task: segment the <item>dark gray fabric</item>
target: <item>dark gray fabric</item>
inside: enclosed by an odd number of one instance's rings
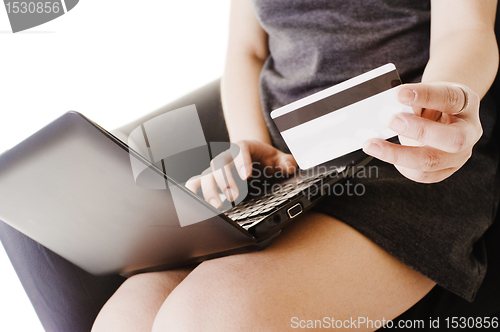
[[[447,317],[466,317],[467,319],[481,317],[497,317],[498,320],[500,316],[500,247],[498,239],[500,239],[500,216],[497,212],[497,216],[494,223],[484,235],[486,246],[488,262],[488,266],[484,280],[472,304],[439,286],[437,286],[416,304],[411,308],[394,320],[394,325],[397,326],[397,320],[408,321],[406,320],[424,319],[428,321],[431,319],[441,318],[442,325]]]
[[[270,55],[266,61],[260,77],[261,97],[265,118],[271,133],[274,144],[281,149],[287,151],[286,146],[269,116],[270,111],[308,95],[390,62],[395,63],[403,82],[418,81],[429,58],[430,28],[430,1],[394,0],[345,1],[340,0],[253,0],[256,14],[260,23],[269,36],[268,40]]]
[[[377,166],[378,176],[351,179],[352,185],[362,184],[366,192],[361,196],[335,196],[321,202],[317,210],[335,217],[352,226],[404,263],[432,279],[441,286],[466,299],[472,301],[483,279],[487,264],[482,235],[493,222],[493,211],[499,198],[495,187],[496,165],[498,161],[498,152],[483,141],[476,146],[472,157],[456,174],[437,184],[421,184],[406,179],[391,165],[376,160],[369,166]]]
[[[429,185],[416,183],[406,179],[391,165],[376,161],[371,165],[377,167],[378,176],[352,179],[351,185],[362,184],[366,192],[361,196],[335,196],[322,202],[318,210],[336,217],[357,229],[400,260],[427,276],[443,287],[468,300],[472,300],[485,274],[486,260],[481,236],[493,221],[492,211],[499,198],[493,187],[498,163],[498,151],[491,141],[496,109],[489,97],[483,100],[481,111],[484,134],[471,159],[459,172],[441,183]],[[260,89],[263,111],[274,145],[284,151],[289,151],[268,114],[274,109],[389,62],[395,63],[403,82],[419,82],[429,57],[430,29],[430,1],[392,0],[341,1],[337,0],[253,0],[255,12],[260,23],[269,36],[268,40],[270,52],[260,75]]]

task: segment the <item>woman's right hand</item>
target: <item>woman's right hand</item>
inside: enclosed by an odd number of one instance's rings
[[[243,140],[235,143],[239,146],[240,151],[236,158],[233,159],[229,151],[221,153],[211,161],[211,167],[203,172],[201,176],[193,177],[187,181],[186,187],[195,193],[201,188],[204,199],[217,209],[223,204],[219,196],[218,189],[223,193],[229,201],[234,202],[239,195],[239,191],[231,169],[235,168],[241,180],[247,180],[252,174],[253,167],[258,167],[272,173],[281,172],[286,175],[290,175],[294,173],[297,167],[297,163],[291,154],[287,154],[268,144],[255,140]],[[224,165],[224,174],[218,165]]]

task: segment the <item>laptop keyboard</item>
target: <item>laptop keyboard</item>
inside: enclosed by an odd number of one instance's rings
[[[279,190],[276,190],[263,195],[246,199],[236,206],[226,211],[225,214],[241,226],[247,229],[261,221],[287,203],[291,199],[298,195],[302,191],[306,190],[333,173],[342,171],[342,169],[336,169],[314,176],[301,178],[297,178],[297,181],[291,182],[278,186]]]

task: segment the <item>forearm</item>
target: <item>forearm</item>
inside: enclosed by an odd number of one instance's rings
[[[229,41],[224,74],[222,80],[221,87],[223,110],[231,142],[242,140],[256,140],[270,144],[271,142],[262,112],[259,93],[259,78],[262,67],[269,53],[267,42],[267,35],[257,20],[250,0],[233,0],[231,4]]]
[[[264,119],[260,103],[259,88],[259,75],[263,64],[263,60],[249,54],[235,54],[228,54],[225,71],[222,80],[221,85],[222,101],[225,118],[231,142],[234,142],[245,139],[258,140],[270,144],[271,140]]]
[[[448,39],[444,38],[431,48],[431,56],[422,78],[422,82],[440,81],[457,82],[465,85],[469,87],[473,90],[482,98],[489,88],[495,77],[498,67],[498,50],[493,34],[479,31],[464,31],[454,36],[450,36]]]
[[[496,75],[499,60],[498,49],[493,28],[494,16],[490,16],[487,12],[494,8],[494,2],[489,4],[487,9],[485,1],[482,8],[477,3],[470,4],[465,1],[457,1],[447,5],[445,0],[437,0],[432,3],[435,8],[432,13],[430,57],[421,82],[443,81],[454,82],[466,85],[474,91],[482,98],[489,89]],[[444,14],[445,10],[449,12]]]

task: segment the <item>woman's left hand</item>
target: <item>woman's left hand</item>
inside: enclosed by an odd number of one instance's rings
[[[395,144],[379,139],[371,139],[365,142],[363,150],[368,154],[386,162],[394,164],[401,174],[408,178],[417,182],[428,183],[440,182],[450,176],[465,164],[472,154],[472,148],[482,135],[482,129],[479,118],[479,96],[466,86],[443,82],[430,83],[404,84],[398,92],[398,101],[413,108],[414,114],[401,113],[393,117],[388,126],[398,134],[401,145]]]

